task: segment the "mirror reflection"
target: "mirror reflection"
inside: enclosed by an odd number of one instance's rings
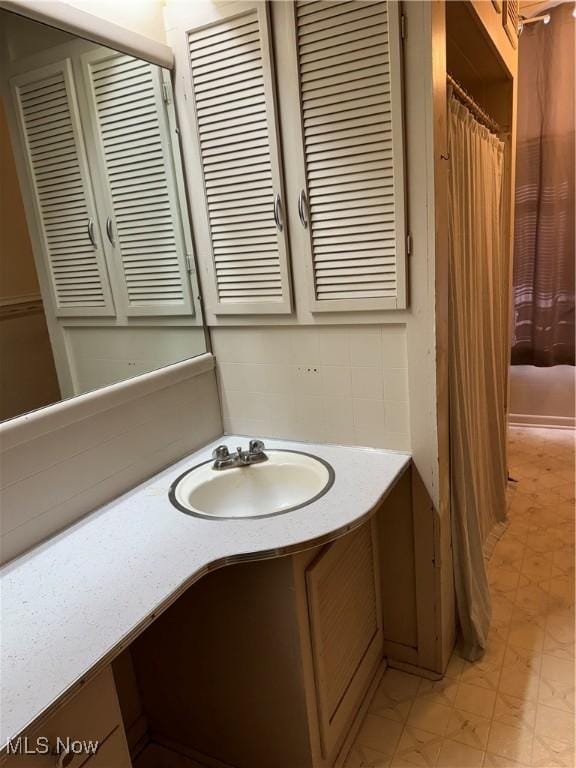
[[[0,10],[1,71],[0,138],[1,163],[0,334],[2,368],[0,398],[0,419],[8,419],[30,410],[195,356],[206,351],[169,72],[149,63],[8,12]]]

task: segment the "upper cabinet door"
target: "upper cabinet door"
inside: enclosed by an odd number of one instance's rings
[[[299,239],[310,270],[311,307],[313,311],[331,311],[396,309],[406,307],[406,245],[401,46],[398,3],[394,2],[333,2],[325,0],[296,0],[293,17],[300,102],[303,152],[300,189],[293,190],[302,228],[307,228],[306,237]]]
[[[70,61],[66,59],[10,78],[10,84],[24,158],[29,177],[29,189],[23,191],[34,210],[37,227],[34,238],[41,252],[56,316],[103,316],[115,314],[80,124]]]
[[[286,227],[273,79],[272,55],[267,4],[263,2],[235,2],[224,4],[206,4],[206,11],[194,10],[205,15],[187,33],[189,63],[200,159],[205,189],[211,256],[209,268],[209,293],[211,308],[215,314],[265,314],[291,312],[291,298]]]
[[[107,248],[114,263],[122,310],[128,316],[178,316],[194,314],[191,285],[187,271],[192,257],[186,250],[166,106],[160,67],[104,47],[82,54],[81,65],[86,97],[84,107],[89,113],[84,123],[91,134],[91,162],[98,170],[98,187]]]
[[[518,34],[520,18],[519,0],[504,0],[504,5],[502,19],[503,26],[513,47],[517,49],[518,43]]]

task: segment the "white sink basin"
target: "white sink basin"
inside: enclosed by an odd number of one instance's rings
[[[328,491],[334,481],[334,472],[331,466],[319,458],[304,453],[281,450],[266,450],[267,461],[251,465],[224,469],[214,469],[212,461],[206,462],[191,469],[178,478],[170,489],[170,500],[180,510],[190,514],[215,519],[248,518],[269,516],[287,512],[306,505],[318,498]]]

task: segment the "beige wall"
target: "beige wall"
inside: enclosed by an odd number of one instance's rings
[[[576,370],[573,366],[561,365],[545,368],[530,366],[512,366],[510,370],[510,422],[514,424],[528,424],[546,426],[576,426],[576,397],[575,384]]]
[[[22,200],[14,160],[3,103],[0,99],[0,237],[0,300],[19,296],[39,293],[39,288]]]
[[[0,33],[4,47],[3,53],[6,62],[12,63],[24,58],[75,39],[74,36],[54,27],[32,21],[26,17],[4,11],[0,15]]]
[[[40,305],[30,311],[15,311],[7,316],[0,316],[0,421],[4,421],[59,401],[61,396],[58,384],[52,351],[45,318]]]
[[[0,422],[58,401],[60,394],[46,320],[39,297],[39,288],[29,235],[3,105],[0,98],[0,363],[1,367],[0,386]]]
[[[163,0],[68,0],[67,4],[97,16],[162,43],[166,42],[163,19]]]

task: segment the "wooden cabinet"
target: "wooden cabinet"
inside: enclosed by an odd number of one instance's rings
[[[132,765],[124,733],[121,727],[118,727],[103,743],[98,752],[85,763],[85,768],[131,768]]]
[[[89,139],[87,145],[99,206],[101,225],[115,278],[117,301],[126,317],[190,315],[194,313],[190,282],[187,278],[186,243],[180,207],[167,104],[169,78],[161,69],[145,61],[105,48],[98,47],[81,55],[79,62],[84,129]]]
[[[77,693],[74,697],[36,728],[11,743],[12,754],[7,753],[0,763],[5,768],[91,768],[130,768],[131,764],[111,667],[106,667],[98,676]]]
[[[376,557],[376,542],[371,524],[367,524],[358,530],[322,549],[304,569],[306,588],[306,616],[301,614],[301,630],[309,643],[314,679],[315,716],[317,720],[321,755],[328,765],[332,765],[342,745],[382,657],[383,639],[378,587],[378,569]]]
[[[49,276],[49,285],[44,287],[44,298],[53,308],[55,316],[91,316],[114,315],[115,311],[106,264],[104,243],[100,237],[95,199],[93,194],[74,83],[71,58],[66,58],[13,77],[10,82],[13,108],[16,115],[22,143],[22,153],[28,172],[28,183],[22,192],[34,205],[40,237],[36,242]]]
[[[6,54],[0,86],[5,106],[39,284],[62,398],[77,395],[190,356],[205,348],[198,291],[170,72],[150,63],[88,41],[66,37],[67,42],[12,59]],[[16,42],[26,26],[13,27]],[[14,52],[27,50],[23,40],[14,46]]]
[[[513,47],[517,49],[518,41],[520,17],[519,0],[503,0],[503,7],[502,22],[507,35]]]
[[[275,101],[268,4],[262,0],[203,5],[187,35],[185,71],[189,74],[190,102],[194,109],[197,147],[204,187],[204,202],[200,188],[193,191],[193,204],[205,205],[206,223],[209,233],[210,252],[204,255],[204,267],[209,278],[205,283],[207,297],[217,314],[274,314],[290,312],[292,308],[278,124]]]
[[[168,98],[170,82],[159,67],[124,54],[78,40],[44,53],[45,65],[33,67],[25,58],[12,66],[20,71],[11,77],[9,106],[19,131],[15,146],[26,172],[22,188],[31,215],[29,226],[48,280],[42,286],[44,298],[56,317],[115,316],[119,318],[195,315],[189,271],[192,247],[186,243],[186,219],[182,214],[174,152],[174,129],[170,124]]]
[[[483,88],[488,88],[483,98],[490,92],[490,87],[499,84],[492,81],[502,81],[508,78],[512,80],[516,77],[518,57],[518,40],[519,8],[518,0],[502,0],[499,11],[492,3],[481,0],[471,0],[462,5],[462,9],[471,13],[482,30],[483,40],[476,39],[477,28],[471,33],[468,22],[454,27],[455,31],[453,38],[466,54],[466,62],[463,69],[459,66],[461,80],[465,80],[472,62],[478,60],[476,78],[471,80],[468,86],[472,91],[474,83],[482,83]],[[447,19],[454,18],[454,10],[450,7],[453,3],[447,3]],[[491,105],[499,103],[497,99],[491,98]],[[483,50],[485,41],[491,48]],[[459,72],[455,71],[454,76],[458,79]]]
[[[312,312],[329,312],[397,309],[406,307],[406,221],[403,132],[401,30],[400,8],[398,2],[304,2],[267,4],[258,0],[191,5],[169,14],[170,35],[185,84],[180,108],[184,130],[189,180],[204,178],[204,196],[193,193],[191,202],[199,246],[199,260],[208,309],[214,315],[257,315],[292,312],[289,280],[290,266],[305,261],[307,291],[294,297]],[[270,42],[283,39],[282,51]]]
[[[304,257],[309,269],[309,300],[312,312],[395,309],[406,307],[406,230],[404,196],[404,165],[400,10],[397,2],[358,3],[298,2],[285,4],[276,13],[277,23],[287,26],[294,42],[292,59],[279,68],[279,78],[292,78],[299,88],[285,113],[295,138],[284,150],[287,163],[295,163],[299,166],[300,187],[288,189],[290,210],[299,217],[295,227],[305,231],[294,247],[294,258]]]
[[[223,764],[236,768],[330,768],[335,765],[379,668],[384,661],[375,530],[372,521],[335,542],[289,557],[228,567],[209,575],[192,587],[132,645],[132,654],[152,741],[209,764]]]

